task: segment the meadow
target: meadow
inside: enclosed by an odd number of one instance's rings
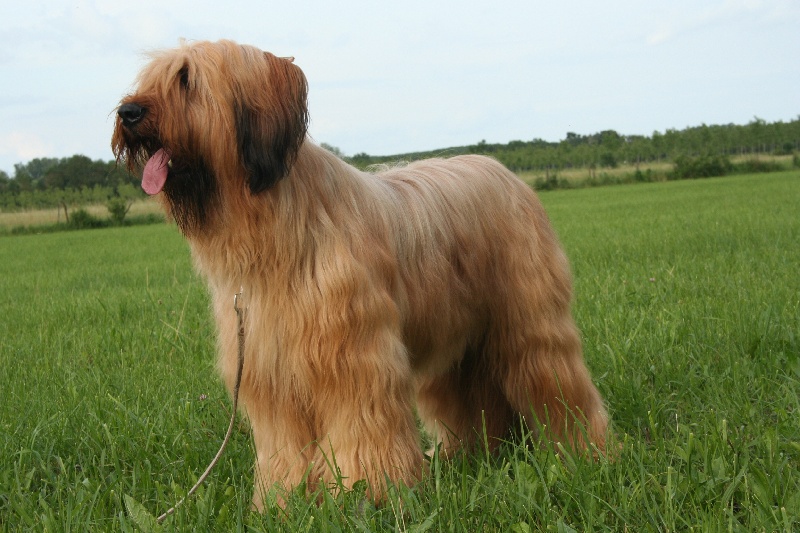
[[[15,211],[0,211],[0,236],[16,233],[39,233],[52,232],[57,229],[68,230],[66,226],[66,218],[62,208],[40,208]],[[126,220],[137,219],[144,219],[148,217],[155,217],[163,219],[163,212],[157,201],[147,198],[132,201],[126,214]],[[96,219],[101,220],[106,220],[110,218],[109,208],[104,204],[92,204],[79,207],[70,206],[70,215],[81,209]]]
[[[612,461],[558,453],[556,446],[525,441],[506,444],[499,453],[431,459],[429,477],[415,488],[400,488],[379,508],[365,501],[362,489],[310,498],[290,493],[285,511],[273,505],[264,516],[250,512],[253,452],[247,425],[241,422],[220,464],[200,491],[163,524],[166,531],[575,531],[800,531],[800,171],[539,193],[570,257],[576,286],[574,312],[583,335],[586,359],[611,414],[619,451]],[[230,400],[216,375],[213,327],[203,283],[193,272],[187,246],[173,225],[161,224],[0,238],[0,531],[110,531],[161,530],[152,520],[187,492],[216,451],[228,422]]]

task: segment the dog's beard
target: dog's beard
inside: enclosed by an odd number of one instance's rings
[[[171,215],[182,232],[188,236],[195,233],[205,227],[218,199],[216,180],[212,171],[202,158],[197,159],[187,163],[173,156],[172,164],[162,191],[168,203]]]
[[[133,172],[135,168],[144,169],[148,161],[160,151],[164,151],[170,154],[170,159],[167,177],[162,189],[170,214],[184,235],[194,234],[206,226],[218,200],[217,182],[213,172],[202,157],[184,158],[178,153],[156,139],[136,137],[127,132],[123,131],[120,143],[115,146],[115,151],[118,155],[118,159],[124,159],[128,167]]]

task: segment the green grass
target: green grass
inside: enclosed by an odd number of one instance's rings
[[[800,527],[800,227],[800,172],[541,193],[571,260],[576,282],[575,315],[582,330],[587,360],[612,415],[621,450],[615,461],[590,461],[535,446],[507,445],[498,456],[459,457],[449,462],[433,459],[426,481],[381,508],[365,503],[361,488],[313,503],[297,493],[290,496],[286,512],[272,508],[265,516],[250,512],[253,453],[247,428],[241,427],[206,486],[166,523],[165,530],[407,531],[670,531],[695,529],[717,531],[797,531]],[[173,226],[157,225],[40,235],[9,236],[0,242],[0,531],[129,531],[148,528],[148,515],[159,515],[185,493],[216,451],[227,424],[229,400],[216,375],[213,330],[203,283],[193,274],[187,247]]]

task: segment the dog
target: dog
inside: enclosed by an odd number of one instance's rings
[[[445,458],[462,448],[495,447],[526,423],[536,435],[594,454],[604,453],[609,419],[583,358],[579,333],[571,315],[571,277],[568,262],[542,206],[532,189],[494,159],[473,155],[420,161],[371,173],[359,171],[308,138],[307,80],[292,60],[225,40],[217,42],[182,42],[178,48],[154,53],[138,77],[135,92],[121,99],[111,144],[117,161],[142,174],[142,188],[156,196],[189,243],[195,266],[207,281],[218,331],[219,369],[228,389],[233,390],[237,368],[238,324],[231,302],[240,289],[246,306],[244,363],[239,398],[252,429],[256,456],[253,506],[262,510],[266,496],[306,484],[308,490],[330,485],[347,488],[364,479],[375,502],[383,501],[390,486],[418,483],[425,469],[417,416]]]

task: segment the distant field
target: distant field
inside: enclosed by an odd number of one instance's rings
[[[615,177],[622,177],[634,173],[637,168],[632,165],[622,165],[615,168],[599,168],[592,170],[585,168],[574,168],[551,171],[558,176],[572,183],[579,183],[593,176],[597,177],[603,175]],[[671,170],[673,166],[671,163],[654,163],[641,164],[640,169],[644,173],[648,168],[653,172],[665,174]],[[538,178],[544,178],[547,174],[543,171],[526,171],[518,174],[522,179],[532,184]]]
[[[10,229],[21,226],[40,226],[66,222],[63,210],[53,209],[30,210],[15,212],[0,212],[0,229]],[[128,216],[134,216],[163,213],[158,203],[151,199],[136,200],[131,206]],[[109,212],[105,205],[92,205],[84,207],[90,214],[100,219],[105,219],[109,217]],[[71,212],[77,208],[69,208]]]
[[[587,360],[612,416],[621,451],[614,462],[555,454],[552,447],[508,445],[498,457],[459,457],[449,462],[433,459],[428,480],[380,509],[364,502],[360,491],[321,497],[318,505],[297,494],[290,494],[286,513],[273,507],[265,516],[250,513],[253,453],[249,435],[243,425],[207,485],[168,521],[166,531],[511,531],[796,531],[800,530],[800,205],[800,171],[749,176],[549,192],[540,194],[571,259],[576,285],[575,315],[582,330]],[[188,248],[173,225],[155,225],[5,237],[0,244],[0,531],[116,531],[149,530],[146,513],[159,514],[183,495],[213,456],[226,426],[230,402],[216,375],[213,332],[204,285],[192,271]],[[125,508],[126,495],[143,507]]]
[[[637,165],[626,164],[613,168],[597,168],[592,170],[588,168],[570,168],[550,171],[557,175],[559,179],[563,179],[573,184],[579,184],[592,177],[599,180],[603,177],[620,178],[631,175],[638,170],[644,173],[649,170],[656,175],[662,177],[661,181],[665,180],[667,175],[673,168],[673,162],[648,162]],[[761,155],[757,156],[750,155],[731,157],[731,163],[738,164],[748,160],[757,159],[766,162],[776,163],[788,169],[792,164],[792,156]],[[546,176],[544,170],[520,172],[519,176],[525,181],[532,184],[537,180]]]

